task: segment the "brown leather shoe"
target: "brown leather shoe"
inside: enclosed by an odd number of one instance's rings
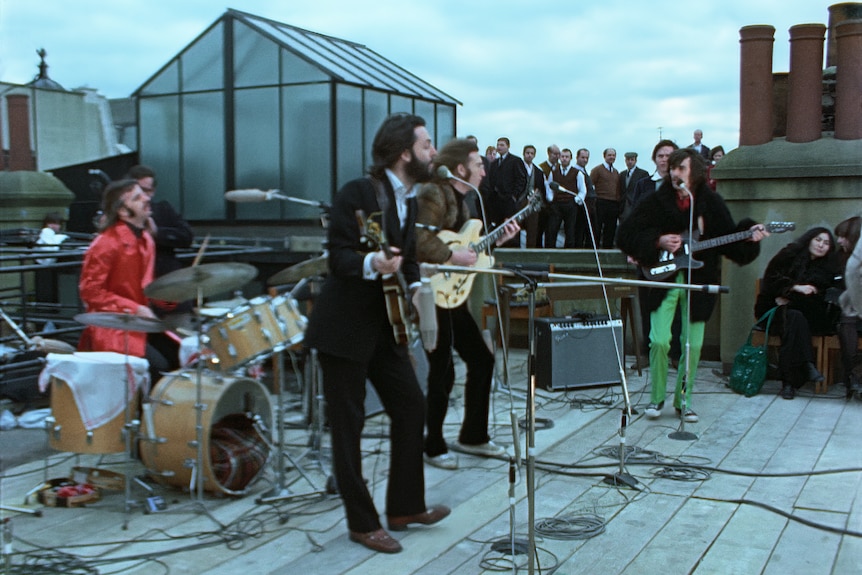
[[[361,533],[350,531],[349,536],[350,540],[359,543],[372,550],[384,553],[398,553],[403,549],[399,542],[390,536],[385,529],[381,528],[375,531],[365,533]]]
[[[402,516],[388,516],[388,525],[390,530],[395,531],[402,531],[407,530],[409,524],[418,524],[431,525],[436,523],[448,516],[452,510],[443,505],[432,505],[424,512],[412,515]]]

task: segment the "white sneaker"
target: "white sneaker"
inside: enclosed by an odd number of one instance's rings
[[[505,448],[496,444],[492,441],[488,441],[487,443],[472,445],[464,444],[460,442],[456,442],[456,446],[458,450],[474,455],[488,457],[501,456],[505,454],[506,452]]]
[[[450,453],[445,453],[432,457],[424,454],[424,461],[430,465],[440,468],[450,470],[454,470],[458,468],[458,457]]]
[[[664,405],[663,401],[657,404],[651,403],[646,407],[645,412],[646,417],[650,419],[654,419],[660,417]]]

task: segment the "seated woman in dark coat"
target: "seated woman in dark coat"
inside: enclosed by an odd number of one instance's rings
[[[781,335],[781,345],[779,353],[779,366],[783,384],[781,395],[786,399],[793,399],[796,390],[808,381],[821,382],[824,376],[815,368],[811,339],[811,335],[824,335],[834,333],[836,319],[824,297],[826,290],[840,281],[840,265],[837,257],[835,241],[829,229],[822,227],[816,227],[809,230],[797,240],[787,245],[772,258],[767,266],[755,306],[755,313],[758,318],[774,306],[779,305],[770,329]]]

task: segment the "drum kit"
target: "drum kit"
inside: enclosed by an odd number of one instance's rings
[[[238,263],[200,264],[174,271],[151,282],[144,291],[148,298],[170,302],[196,301],[197,362],[163,376],[155,386],[125,384],[124,408],[96,426],[86,425],[81,411],[82,395],[55,374],[51,379],[52,417],[48,425],[52,448],[79,453],[116,453],[125,451],[130,459],[139,456],[149,477],[157,482],[189,490],[195,502],[201,503],[204,491],[233,496],[243,496],[268,462],[275,466],[275,487],[257,501],[266,503],[293,496],[285,487],[283,458],[287,457],[316,493],[321,493],[307,474],[285,451],[283,426],[284,406],[284,352],[302,342],[307,321],[292,293],[326,271],[326,254],[287,268],[267,280],[271,286],[299,282],[291,292],[273,297],[258,297],[248,301],[241,298],[228,302],[232,307],[205,308],[204,298],[239,289],[258,273],[252,265]],[[107,352],[80,352],[65,356],[50,355],[46,372],[77,373],[88,360],[98,364],[100,384],[103,380],[104,358],[95,355],[120,356],[128,381],[139,369],[135,362],[144,362],[142,376],[146,382],[146,360]],[[94,312],[75,315],[76,320],[86,325],[130,332],[156,333],[171,329],[164,321],[120,313]],[[241,372],[276,355],[280,361],[278,368],[277,407],[273,413],[269,391],[258,379],[247,377]],[[126,511],[137,505],[130,495],[130,481],[126,481]],[[268,437],[276,424],[277,438]]]

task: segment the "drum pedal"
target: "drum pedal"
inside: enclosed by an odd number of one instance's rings
[[[145,512],[149,514],[150,513],[154,513],[166,510],[167,508],[167,504],[162,496],[151,496],[146,498],[146,505]]]

